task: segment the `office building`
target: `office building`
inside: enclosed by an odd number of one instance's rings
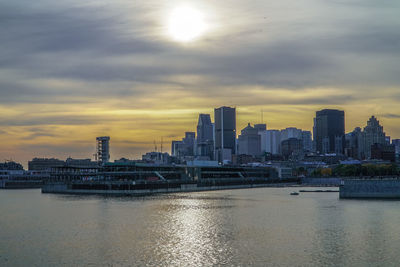
[[[375,117],[376,116],[372,116],[368,121],[366,127],[364,127],[363,136],[364,140],[364,144],[365,156],[367,159],[371,158],[371,149],[372,145],[377,144],[383,144],[381,145],[387,144],[386,140],[386,136],[382,126],[381,126],[379,122]]]
[[[282,155],[286,160],[291,159],[300,159],[303,154],[303,144],[301,139],[295,138],[288,138],[290,139],[283,140],[281,143],[281,147]]]
[[[245,128],[241,130],[241,133],[238,138],[238,155],[250,155],[254,157],[256,156],[260,156],[261,152],[261,137],[259,134],[259,130],[253,127],[249,124]]]
[[[371,150],[371,159],[376,159],[385,160],[389,161],[394,162],[396,161],[395,146],[396,145],[388,144],[384,143],[386,144],[374,143],[376,144],[371,145],[370,152]]]
[[[400,154],[400,139],[392,139],[392,144],[396,146],[395,147],[396,154]]]
[[[212,122],[209,114],[199,114],[198,125],[197,125],[196,154],[197,158],[204,160],[212,160],[214,157],[214,126]]]
[[[185,136],[182,140],[183,143],[186,147],[187,153],[186,151],[186,156],[194,156],[194,152],[195,146],[196,136],[195,132],[185,132]]]
[[[312,140],[311,131],[302,131],[302,135],[300,139],[302,140],[303,148],[303,150],[309,152],[313,151],[313,147]]]
[[[282,129],[281,132],[281,141],[283,141],[292,138],[301,139],[302,137],[302,130],[294,127],[289,127],[285,129]]]
[[[256,129],[260,132],[268,130],[267,129],[267,125],[265,124],[255,124],[254,127]]]
[[[303,148],[301,148],[305,151],[311,151],[313,150],[312,145],[311,131],[304,131],[300,129],[294,127],[290,127],[285,129],[281,130],[280,140],[281,142],[285,140],[287,140],[291,138],[295,138],[301,140],[302,140]]]
[[[352,158],[357,159],[364,159],[365,157],[364,144],[364,140],[363,133],[360,127],[356,127],[353,131],[347,134],[346,135],[345,139],[346,139],[345,148],[346,147],[345,151],[345,155]]]
[[[277,155],[280,154],[281,133],[281,131],[277,130],[267,130],[259,133],[261,137],[261,153],[268,153],[273,155]]]
[[[174,156],[182,160],[185,160],[189,157],[194,157],[195,143],[195,132],[185,132],[185,137],[180,141],[172,141],[171,146],[171,152],[172,156]]]
[[[215,137],[215,151],[216,159],[220,162],[231,161],[231,156],[236,153],[236,108],[227,107],[223,106],[214,110],[215,126],[215,131],[214,129]]]
[[[344,111],[331,109],[324,109],[316,112],[316,117],[314,121],[314,133],[315,131],[314,139],[316,143],[316,149],[318,153],[325,154],[330,153],[343,154],[344,150],[345,140],[345,128]]]

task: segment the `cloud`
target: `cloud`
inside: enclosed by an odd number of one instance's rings
[[[385,118],[398,119],[400,119],[400,114],[397,114],[388,113],[380,115]]]
[[[11,141],[3,151],[11,152],[15,149],[26,159],[29,155],[16,144],[28,145],[27,150],[44,152],[62,151],[82,153],[93,148],[92,139],[99,134],[111,134],[119,153],[140,153],[161,135],[169,139],[179,139],[186,130],[195,130],[198,112],[212,113],[214,107],[222,105],[238,105],[238,127],[245,121],[255,121],[260,109],[264,109],[268,124],[274,127],[284,127],[285,123],[295,122],[298,127],[310,127],[315,110],[324,107],[345,108],[348,115],[359,119],[367,113],[382,114],[382,118],[397,119],[400,82],[400,62],[399,1],[388,0],[383,4],[370,0],[330,1],[318,2],[307,0],[299,2],[284,0],[277,4],[272,1],[254,1],[250,4],[239,0],[212,2],[194,0],[192,4],[204,9],[210,24],[207,34],[196,42],[184,44],[175,43],[166,36],[164,21],[169,11],[178,1],[165,2],[153,0],[137,2],[119,0],[82,2],[77,0],[59,1],[42,0],[34,1],[23,0],[19,1],[5,0],[0,5],[0,42],[2,46],[0,53],[0,133]],[[391,135],[400,134],[389,120],[387,128],[392,131]],[[350,128],[356,125],[355,119],[350,119]]]

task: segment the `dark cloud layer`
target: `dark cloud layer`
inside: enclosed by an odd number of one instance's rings
[[[128,132],[114,139],[119,152],[142,151],[149,142],[150,135],[176,138],[181,136],[178,131],[188,128],[189,120],[195,122],[198,111],[220,105],[232,105],[245,106],[237,112],[248,119],[256,110],[267,105],[266,112],[275,116],[287,115],[277,107],[291,108],[293,114],[309,112],[310,107],[348,107],[356,105],[352,112],[356,118],[366,111],[381,115],[383,121],[395,121],[400,117],[396,103],[400,100],[400,2],[396,0],[343,0],[315,1],[311,0],[253,1],[232,0],[224,1],[191,1],[209,15],[210,30],[196,42],[185,44],[175,42],[166,34],[165,17],[177,1],[144,1],[138,2],[122,0],[109,1],[49,0],[0,0],[0,113],[0,134],[12,140],[21,151],[29,150],[44,154],[48,151],[62,151],[66,153],[82,153],[93,148],[88,140],[77,147],[67,145],[68,140],[76,143],[81,137],[75,137],[76,131],[85,131],[85,138],[99,134]],[[138,129],[148,131],[137,139]],[[391,132],[399,131],[398,126],[390,125]],[[172,110],[177,114],[162,114]]]
[[[394,1],[387,1],[387,7],[374,5],[372,1],[367,5],[358,1],[343,2],[331,1],[333,12],[325,19],[334,25],[329,27],[326,22],[309,17],[297,23],[305,28],[294,27],[293,22],[282,26],[280,33],[268,30],[276,27],[273,19],[264,25],[255,24],[248,18],[248,31],[239,32],[232,43],[227,42],[232,34],[232,29],[213,37],[204,43],[204,47],[199,49],[182,48],[157,36],[154,20],[149,19],[151,9],[147,6],[131,6],[131,10],[118,9],[118,3],[108,8],[106,3],[81,5],[73,1],[66,1],[59,5],[55,4],[48,6],[49,1],[42,1],[33,7],[30,1],[19,3],[3,1],[0,14],[1,27],[0,36],[2,47],[0,52],[1,102],[35,101],[54,101],[55,95],[70,98],[69,90],[78,90],[75,98],[84,97],[96,91],[99,97],[117,97],[139,93],[142,84],[171,85],[184,87],[188,90],[201,90],[213,94],[212,86],[255,85],[296,89],[310,87],[327,86],[351,88],[358,85],[373,86],[399,86],[400,79],[397,71],[400,67],[400,43],[399,20],[389,10],[400,6]],[[41,84],[35,84],[34,79],[63,79],[87,83],[75,88],[56,89],[51,92]],[[187,84],[183,81],[173,83],[174,75],[197,75],[203,78],[196,84]],[[354,9],[354,22],[350,16],[335,17],[343,7]],[[103,94],[97,86],[98,82],[108,83],[108,90]],[[120,82],[132,83],[130,90],[121,87]],[[315,27],[315,33],[310,36],[310,27]],[[254,10],[256,18],[258,11]]]

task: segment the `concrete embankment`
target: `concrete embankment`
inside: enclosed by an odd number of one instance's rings
[[[400,180],[399,176],[394,178],[375,179],[345,179],[341,182],[339,194],[340,198],[361,198],[368,199],[366,198],[379,199],[400,199]]]
[[[307,177],[303,177],[302,179],[301,177],[301,184],[307,186],[322,186],[326,187],[328,186],[337,187],[339,186],[342,179],[340,178],[333,177],[327,178],[322,177],[322,178]]]
[[[130,190],[95,190],[75,189],[71,189],[65,184],[47,184],[42,187],[42,193],[70,194],[93,195],[127,195],[136,196],[168,193],[187,192],[210,191],[221,190],[244,189],[254,188],[269,187],[279,187],[292,186],[298,183],[280,183],[258,184],[237,185],[217,186],[204,186],[198,187],[195,185],[183,185],[179,188],[172,188],[152,189]]]
[[[39,180],[0,180],[0,189],[24,189],[41,188],[43,185],[43,181]]]

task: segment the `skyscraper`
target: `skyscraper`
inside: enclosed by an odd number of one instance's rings
[[[363,131],[364,137],[364,143],[365,157],[367,158],[371,158],[371,146],[375,144],[382,144],[382,145],[386,144],[386,136],[384,131],[383,130],[383,126],[380,125],[378,120],[373,116],[368,120],[366,128],[365,126]]]
[[[248,126],[241,130],[241,135],[239,135],[238,140],[238,153],[236,154],[243,155],[260,156],[261,152],[261,137],[257,128],[253,127],[252,127],[249,122]]]
[[[227,107],[223,106],[214,110],[215,124],[215,150],[216,158],[219,162],[223,162],[225,160],[231,160],[231,155],[236,153],[236,148],[236,108]]]
[[[187,160],[187,158],[193,158],[194,154],[195,146],[195,132],[185,132],[185,137],[181,140],[179,141],[173,140],[171,144],[171,152],[172,156],[176,157],[182,160]]]
[[[205,159],[210,160],[214,158],[214,140],[213,125],[209,114],[199,114],[199,116],[197,128],[197,145],[196,156],[201,159]]]
[[[209,140],[213,140],[213,127],[210,116],[209,114],[199,114],[199,116],[197,128],[197,142],[203,142]]]
[[[96,137],[96,145],[97,143],[96,150],[96,161],[98,161],[100,163],[104,163],[108,162],[110,158],[109,147],[109,143],[110,137],[108,136],[104,136],[102,137]]]
[[[279,154],[280,152],[281,135],[281,131],[279,130],[268,130],[260,132],[261,138],[261,153],[269,153],[275,155]]]
[[[345,142],[345,130],[344,111],[339,110],[327,109],[316,112],[316,117],[314,121],[315,136],[314,137],[316,144],[316,148],[317,152],[325,154],[326,153],[332,153],[343,154]]]

